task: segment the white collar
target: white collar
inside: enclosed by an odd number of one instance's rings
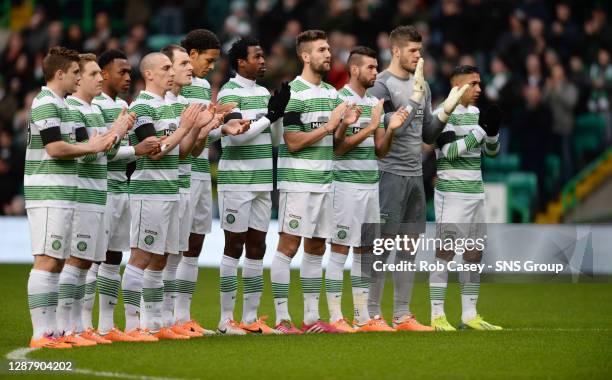
[[[253,87],[256,85],[256,81],[255,80],[251,80],[244,77],[237,73],[233,79],[237,82],[244,87],[248,88]]]

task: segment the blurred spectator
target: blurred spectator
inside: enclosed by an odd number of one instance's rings
[[[535,18],[533,18],[528,21],[529,43],[528,47],[530,51],[538,55],[543,54],[547,46],[547,44],[544,33],[545,33],[545,26],[542,20]]]
[[[450,42],[462,50],[466,50],[466,39],[462,38],[465,28],[465,18],[463,14],[462,6],[460,0],[442,0],[440,10],[441,12],[439,16],[433,20],[433,24],[438,32],[435,36],[434,43],[437,46],[441,46],[443,43]]]
[[[607,17],[603,9],[597,7],[592,10],[591,18],[584,22],[584,39],[582,44],[584,55],[588,61],[596,61],[599,49],[612,46],[612,32],[606,22]]]
[[[45,14],[42,9],[37,9],[34,13],[27,28],[24,29],[24,36],[27,41],[27,50],[28,54],[33,55],[39,52],[47,49],[50,45],[49,43],[52,37],[57,37],[57,34],[51,35],[50,31],[47,35],[47,26]],[[58,39],[52,42],[60,42],[62,39]]]
[[[171,0],[162,1],[161,7],[157,8],[153,22],[156,27],[157,32],[161,34],[180,35],[184,29],[184,23],[183,12],[178,1]]]
[[[98,53],[104,50],[105,45],[111,36],[111,30],[110,21],[107,12],[100,12],[96,14],[95,23],[95,29],[93,35],[86,40],[84,44],[84,49],[87,51],[94,52]]]
[[[208,28],[218,34],[225,50],[238,36],[251,35],[259,39],[267,55],[267,72],[261,83],[270,89],[279,87],[280,82],[293,79],[301,66],[295,51],[295,37],[306,28],[327,30],[332,51],[332,69],[325,80],[338,88],[347,81],[346,60],[350,49],[358,44],[377,48],[380,72],[388,66],[391,54],[388,38],[390,30],[399,25],[413,24],[423,37],[424,70],[435,107],[449,93],[448,75],[457,63],[480,67],[483,84],[482,103],[496,103],[503,109],[502,132],[502,154],[515,153],[521,155],[522,169],[536,172],[540,178],[546,174],[542,166],[546,154],[555,150],[563,157],[563,178],[569,178],[582,168],[573,164],[569,148],[576,118],[588,112],[601,116],[606,121],[608,142],[612,142],[612,124],[610,119],[612,88],[612,65],[610,57],[612,30],[608,24],[609,2],[592,2],[525,0],[401,0],[393,1],[371,0],[212,0],[205,2],[194,0],[131,0],[126,2],[94,1],[95,20],[80,20],[84,13],[80,2],[66,9],[59,9],[56,1],[37,2],[34,7],[13,7],[8,24],[16,29],[0,31],[0,129],[5,143],[10,140],[12,152],[22,152],[27,141],[27,120],[32,97],[43,83],[41,62],[49,47],[63,44],[74,49],[97,52],[111,48],[124,50],[133,69],[133,79],[128,100],[144,86],[137,68],[142,57],[160,44],[193,28]],[[209,76],[213,97],[231,72],[223,55]],[[13,196],[9,207],[4,205],[0,212],[9,213],[19,209],[20,200]],[[92,21],[94,30],[86,34],[82,28]],[[552,196],[539,187],[542,201]],[[16,173],[20,182],[23,171],[10,169],[8,173]],[[585,157],[576,157],[576,163],[585,164]],[[11,192],[21,192],[19,187],[11,186]],[[2,163],[12,166],[14,159]],[[213,158],[219,152],[211,149]]]
[[[540,88],[544,85],[544,77],[542,71],[540,60],[537,54],[529,54],[526,59],[525,65],[526,71],[526,83],[531,86],[536,86]]]
[[[3,128],[0,132],[0,183],[3,183],[0,187],[0,214],[7,215],[21,214],[20,210],[15,208],[13,201],[15,197],[19,192],[22,185],[22,181],[24,165],[24,156],[22,151],[17,150],[13,144],[11,132]]]
[[[589,101],[589,110],[592,112],[608,112],[610,108],[610,95],[612,91],[612,65],[610,62],[610,53],[605,49],[599,49],[599,53],[597,56],[597,61],[592,63],[589,72],[589,76],[591,79],[591,84],[593,87]]]
[[[516,71],[522,67],[522,57],[527,56],[528,39],[525,32],[525,17],[523,12],[517,10],[510,14],[508,20],[509,30],[502,34],[497,43],[497,47],[498,55],[506,60],[511,68]]]
[[[44,51],[45,52],[51,47],[59,45],[62,43],[63,35],[63,26],[62,22],[58,21],[52,21],[49,25],[47,32],[48,39],[46,42],[46,46],[42,49],[36,51],[39,53]]]
[[[485,88],[485,93],[488,98],[493,101],[499,101],[500,95],[503,90],[507,85],[510,78],[511,74],[503,61],[500,57],[494,57],[492,60],[490,70],[491,74],[491,78]]]
[[[521,158],[521,168],[522,170],[535,172],[538,178],[538,193],[537,208],[543,211],[547,198],[543,186],[546,173],[546,156],[550,153],[552,144],[551,126],[551,115],[548,106],[542,102],[542,96],[540,87],[533,85],[528,85],[523,88],[522,96],[525,100],[516,113],[512,128],[514,137],[520,142],[518,150]]]
[[[601,48],[598,53],[597,61],[592,63],[589,72],[589,76],[591,81],[592,89],[588,105],[589,111],[602,115],[606,121],[607,127],[607,137],[609,142],[611,134],[610,109],[610,99],[612,92],[612,64],[610,61],[610,54],[608,50]]]
[[[557,63],[551,70],[551,75],[547,80],[544,89],[543,99],[548,105],[552,114],[552,132],[556,139],[555,144],[557,151],[562,158],[562,170],[563,180],[566,181],[571,177],[573,170],[573,163],[571,149],[571,135],[574,125],[574,109],[578,100],[578,91],[575,85],[567,80],[563,66]]]
[[[504,110],[508,112],[513,109],[519,104],[520,94],[520,88],[518,82],[504,61],[499,57],[492,57],[490,68],[490,75],[485,81],[484,93],[488,100],[499,105]],[[507,152],[509,136],[500,135],[502,152]],[[508,121],[506,117],[503,121],[502,128]]]
[[[576,113],[584,113],[588,112],[588,102],[591,95],[591,79],[589,76],[588,68],[585,67],[583,59],[577,55],[571,55],[569,62],[569,71],[568,76],[569,80],[577,86],[579,93],[579,99],[575,109]]]
[[[67,34],[65,39],[62,43],[62,45],[70,49],[78,51],[83,51],[83,34],[80,26],[76,24],[71,24],[68,29]]]
[[[155,9],[154,5],[154,1],[148,0],[131,0],[126,2],[125,13],[125,22],[128,27],[143,24],[147,24],[151,17],[151,11]]]
[[[223,36],[226,41],[223,46],[223,51],[227,52],[233,43],[241,37],[250,35],[251,27],[248,17],[247,6],[246,2],[240,0],[238,1],[234,0],[231,4],[231,13],[225,20],[223,31]]]
[[[579,30],[577,25],[571,18],[571,9],[568,3],[562,2],[555,6],[556,19],[551,26],[551,44],[559,53],[563,59],[567,59],[575,49],[579,39]]]

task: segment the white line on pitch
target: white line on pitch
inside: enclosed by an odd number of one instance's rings
[[[608,328],[534,328],[527,327],[525,328],[506,328],[501,331],[515,331],[519,332],[522,331],[545,332],[549,331],[552,332],[608,332],[612,331],[612,329]]]
[[[38,350],[38,348],[19,348],[9,352],[5,357],[9,360],[27,360],[27,354],[36,350]]]
[[[114,372],[97,371],[78,368],[76,368],[70,371],[64,371],[69,374],[75,373],[99,377],[103,377],[120,378],[134,380],[190,380],[188,379],[180,378],[158,377],[154,376],[138,375]],[[36,348],[29,348],[19,348],[9,352],[6,356],[7,360],[11,360],[15,361],[20,360],[32,360],[27,358],[27,354],[40,349]]]

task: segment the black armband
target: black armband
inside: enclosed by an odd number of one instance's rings
[[[440,148],[449,143],[451,143],[455,141],[456,137],[456,135],[454,131],[447,131],[442,133],[441,133],[436,140],[436,145]]]
[[[156,136],[155,126],[151,123],[147,123],[140,126],[134,130],[134,132],[139,141],[141,142],[148,137],[152,136]]]
[[[233,112],[228,114],[224,117],[224,123],[226,123],[231,120],[236,119],[242,119],[242,117],[241,113],[237,112]]]
[[[89,138],[88,133],[86,127],[84,127],[82,126],[75,129],[75,138],[76,142],[80,142],[87,141]]]
[[[53,126],[55,127],[50,127],[40,131],[40,136],[44,146],[45,145],[46,145],[53,142],[60,141],[62,140],[60,127],[58,126]]]
[[[298,126],[303,124],[301,120],[300,113],[298,112],[286,112],[284,115],[283,120],[283,124],[286,125],[298,125]]]

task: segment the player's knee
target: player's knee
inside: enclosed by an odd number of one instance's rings
[[[246,237],[246,233],[237,233],[229,231],[224,231],[225,238],[224,255],[237,259],[241,257],[245,245]]]
[[[166,254],[164,255],[152,255],[152,257],[147,268],[147,269],[156,271],[160,271],[164,269],[166,265],[167,261],[167,256]]]
[[[92,262],[88,260],[86,260],[72,256],[71,256],[66,260],[66,264],[84,270],[88,270],[91,266]]]
[[[277,250],[290,257],[295,256],[299,248],[301,240],[300,236],[291,235],[284,233],[279,233],[279,241],[278,245]]]
[[[477,263],[481,262],[482,258],[482,251],[472,250],[464,252],[463,256],[463,260],[466,262]]]
[[[60,273],[64,265],[64,260],[59,259],[45,255],[35,255],[34,263],[33,268],[34,269],[45,271],[53,273]]]
[[[244,246],[244,242],[241,240],[233,240],[226,242],[226,244],[224,250],[224,255],[237,259],[241,257],[243,250]]]
[[[247,244],[246,249],[246,257],[250,259],[258,260],[263,259],[264,256],[266,251],[266,246],[265,241],[260,241],[262,242],[257,242],[249,244]]]
[[[200,255],[203,245],[205,237],[205,235],[191,233],[189,237],[189,251],[185,252],[183,255],[187,257],[197,257]]]
[[[439,259],[447,262],[452,261],[452,260],[454,256],[454,252],[452,251],[441,250],[437,250],[435,256],[435,257]]]
[[[147,268],[151,259],[152,254],[141,250],[137,248],[132,248],[130,258],[128,264],[143,270]]]
[[[305,239],[304,247],[304,251],[310,254],[317,255],[323,255],[325,251],[325,239],[315,238],[311,238],[313,239]]]
[[[331,247],[332,252],[340,253],[346,255],[348,255],[350,247],[342,245],[336,244],[332,244]],[[358,247],[355,247],[354,250],[355,253],[357,253],[357,251]]]

